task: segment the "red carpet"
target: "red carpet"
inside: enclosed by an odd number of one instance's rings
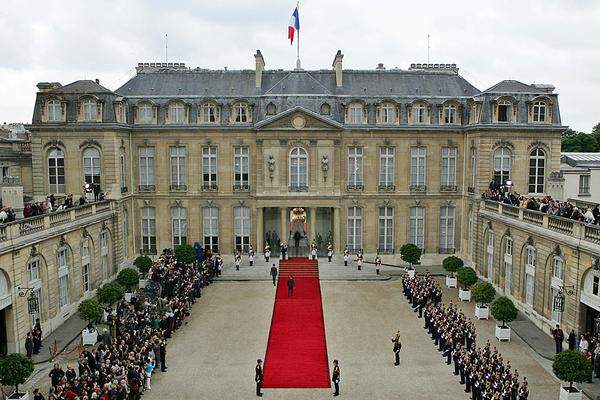
[[[264,365],[264,388],[330,388],[328,360],[317,262],[306,258],[292,258],[287,260],[280,260],[279,276],[275,301]],[[287,296],[287,281],[290,274],[294,276],[295,286],[292,298]]]

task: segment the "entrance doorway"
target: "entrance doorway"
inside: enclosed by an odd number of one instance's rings
[[[3,308],[5,309],[0,310],[0,355],[6,355],[7,353],[7,336],[6,321],[6,317],[7,313],[6,312],[7,308]]]
[[[600,332],[600,312],[593,308],[586,305],[581,305],[584,309],[585,317],[585,322],[584,331],[587,333],[596,334]]]

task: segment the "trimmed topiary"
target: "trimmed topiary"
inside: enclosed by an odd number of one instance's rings
[[[480,303],[482,305],[491,303],[494,300],[496,292],[495,288],[490,283],[486,282],[476,282],[471,289],[471,294],[472,298],[476,303]]]
[[[559,380],[570,382],[569,391],[572,391],[573,387],[573,382],[581,383],[587,380],[591,373],[592,365],[590,361],[585,359],[585,358],[581,352],[574,350],[564,350],[556,355],[552,367],[554,372]]]
[[[460,267],[457,272],[457,281],[463,286],[464,290],[468,290],[471,286],[475,284],[478,280],[476,272],[470,267]]]
[[[451,277],[454,277],[454,273],[458,271],[458,269],[464,266],[464,263],[462,259],[456,256],[449,256],[444,259],[442,264],[444,269],[449,272]]]
[[[193,263],[196,259],[195,251],[191,245],[187,244],[183,244],[175,247],[174,254],[178,261],[182,263],[187,264]]]
[[[415,245],[410,243],[408,243],[403,245],[400,249],[401,259],[406,262],[410,264],[411,268],[414,264],[418,264],[421,256],[421,249]]]
[[[135,259],[133,264],[137,267],[140,273],[144,274],[144,275],[148,273],[152,265],[152,261],[149,256],[143,255],[139,256]]]
[[[34,365],[32,360],[24,355],[19,353],[14,353],[0,358],[0,382],[3,385],[15,387],[15,394],[19,395],[18,386],[19,385],[24,383],[34,371]]]
[[[81,319],[88,322],[88,326],[91,326],[93,322],[98,321],[102,316],[103,310],[98,300],[94,299],[86,299],[81,302],[78,307],[78,314]]]
[[[131,268],[123,268],[117,276],[116,281],[130,293],[131,289],[139,283],[139,273],[135,269]]]
[[[498,321],[502,321],[502,328],[506,328],[506,323],[514,321],[517,317],[518,312],[512,301],[508,298],[503,296],[498,298],[492,303],[491,308],[491,313],[494,318]]]
[[[115,282],[111,282],[104,285],[97,289],[97,297],[98,301],[102,304],[111,305],[116,303],[121,300],[124,296],[124,288],[120,284]]]

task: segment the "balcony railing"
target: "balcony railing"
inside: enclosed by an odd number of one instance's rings
[[[396,188],[395,185],[391,184],[381,184],[378,186],[378,190],[380,191],[387,192],[391,192],[395,191]]]
[[[579,239],[593,243],[600,244],[600,226],[587,224],[574,220],[544,213],[537,211],[520,208],[490,200],[482,200],[481,209],[501,215],[511,219],[520,220],[526,223],[544,228]]]
[[[203,182],[202,186],[202,190],[205,191],[216,191],[218,190],[218,186],[216,182]]]
[[[306,192],[308,191],[308,187],[307,186],[297,185],[292,185],[294,186],[289,186],[289,191],[292,192]]]
[[[440,192],[456,192],[457,190],[457,186],[455,185],[441,185],[440,188]]]
[[[23,219],[0,225],[0,242],[3,242],[15,239],[51,228],[67,224],[75,221],[79,221],[83,218],[108,211],[113,210],[113,202],[109,201],[103,201],[75,207],[62,211],[58,211],[51,213]]]
[[[180,184],[174,185],[173,184],[169,186],[169,191],[187,191],[187,185]]]
[[[411,192],[426,192],[427,190],[427,186],[425,185],[411,185],[410,184],[409,189]]]
[[[2,178],[0,182],[3,185],[21,185],[21,181],[20,177],[16,176],[7,176]]]
[[[139,185],[138,187],[138,191],[141,192],[155,192],[156,190],[156,186],[154,185]]]
[[[352,191],[362,191],[364,188],[363,184],[357,183],[358,184],[354,184],[348,183],[347,186],[347,190]]]
[[[233,191],[249,191],[250,189],[250,187],[248,183],[239,183],[233,185]]]

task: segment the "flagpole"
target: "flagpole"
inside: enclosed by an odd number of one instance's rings
[[[299,56],[300,37],[300,29],[298,29],[297,36],[297,62],[296,67],[297,69],[301,69],[301,64]],[[298,18],[299,20],[299,0],[297,3],[297,8]]]

